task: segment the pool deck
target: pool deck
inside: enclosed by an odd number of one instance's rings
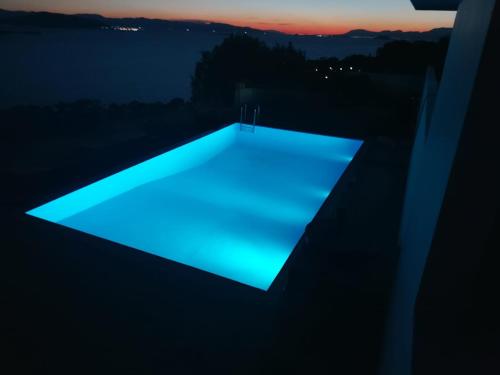
[[[337,186],[338,192],[308,229],[308,240],[300,245],[280,283],[267,293],[158,259],[151,255],[117,249],[115,244],[32,219],[23,214],[36,198],[29,193],[36,190],[40,175],[25,175],[12,183],[19,194],[7,204],[2,223],[5,230],[1,246],[7,267],[1,281],[8,291],[3,296],[8,328],[6,338],[15,355],[10,356],[20,370],[49,370],[53,373],[84,372],[98,367],[102,372],[151,373],[191,373],[208,372],[247,374],[294,371],[312,373],[328,368],[332,372],[373,374],[376,367],[385,311],[398,252],[397,237],[409,147],[381,139],[366,141],[362,152]],[[60,183],[62,177],[44,180],[46,191]],[[78,178],[68,170],[67,182]],[[103,169],[96,159],[95,170]]]

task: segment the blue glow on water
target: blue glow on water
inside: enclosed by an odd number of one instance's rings
[[[267,291],[302,235],[307,224],[311,221],[361,145],[360,141],[281,130],[257,126],[254,132],[240,131],[239,124],[234,124],[218,131],[111,176],[27,212],[27,214],[150,253]]]

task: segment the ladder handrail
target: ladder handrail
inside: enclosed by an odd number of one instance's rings
[[[258,117],[260,116],[260,110],[261,112],[260,105],[256,106],[253,111],[253,122],[252,124],[248,124],[246,123],[247,115],[247,104],[245,104],[240,107],[240,119],[239,123],[240,127],[240,131],[251,128],[251,132],[255,132],[255,127],[258,121]]]

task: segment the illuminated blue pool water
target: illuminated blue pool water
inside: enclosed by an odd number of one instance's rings
[[[307,224],[311,221],[361,145],[359,141],[260,127],[255,127],[255,132],[242,131],[239,124],[234,124],[218,131],[111,176],[27,212],[30,215],[109,240],[267,291],[302,235]]]

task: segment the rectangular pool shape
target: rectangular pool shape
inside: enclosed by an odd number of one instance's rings
[[[27,212],[27,214],[174,261],[267,291],[280,271],[303,234],[305,227],[314,217],[360,147],[361,141],[256,126],[252,131],[247,131],[252,127],[234,124],[75,191]]]

